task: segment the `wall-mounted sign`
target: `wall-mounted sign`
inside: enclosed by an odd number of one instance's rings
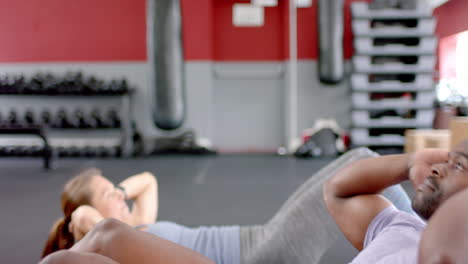
[[[252,4],[260,6],[269,7],[273,7],[278,5],[278,0],[252,0]]]
[[[296,0],[296,5],[298,8],[302,8],[311,7],[312,5],[312,0]]]
[[[438,7],[444,4],[450,0],[420,0],[418,1],[420,6],[424,7],[428,6],[433,9]]]
[[[249,4],[233,4],[233,25],[239,27],[260,27],[264,25],[264,9],[262,6],[258,6]]]

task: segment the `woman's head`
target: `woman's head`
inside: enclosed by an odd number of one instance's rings
[[[114,184],[100,174],[92,178],[92,184],[89,189],[91,193],[91,199],[90,204],[105,218],[114,218],[127,223],[130,214],[129,209],[125,201],[125,195],[121,189],[116,188]]]
[[[73,236],[68,227],[70,222],[73,211],[82,205],[92,205],[93,196],[92,183],[95,178],[101,176],[101,171],[97,169],[94,168],[88,169],[77,175],[67,182],[61,196],[61,206],[64,216],[54,224],[51,230],[43,252],[43,257],[57,250],[70,248],[75,243]]]
[[[71,179],[65,184],[64,189],[61,196],[61,207],[65,217],[71,216],[71,215],[79,206],[84,205],[92,205],[93,195],[92,185],[94,184],[93,182],[96,177],[101,177],[101,171],[95,168],[91,168],[84,171],[80,173]]]

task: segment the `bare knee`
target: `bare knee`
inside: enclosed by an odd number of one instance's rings
[[[134,229],[124,223],[115,219],[105,219],[96,225],[96,226],[93,230],[90,241],[92,241],[94,250],[93,252],[101,254],[106,255],[110,252],[112,252],[119,241],[123,237]]]
[[[111,246],[112,248],[115,238],[125,232],[128,232],[129,226],[115,219],[105,219],[100,222],[78,243],[70,250],[81,252],[86,252],[101,253],[106,252]]]
[[[93,253],[89,253],[77,252],[69,250],[61,250],[47,256],[40,264],[80,264],[84,263],[93,264],[118,264],[118,263],[107,257],[97,254]]]
[[[48,256],[43,259],[39,264],[50,264],[69,263],[74,260],[73,259],[74,252],[72,252],[68,250],[60,250],[48,255]]]
[[[107,218],[109,219],[105,219],[99,222],[93,229],[94,232],[102,234],[104,233],[108,233],[112,231],[116,230],[120,228],[128,226],[126,224],[118,220],[111,218]]]

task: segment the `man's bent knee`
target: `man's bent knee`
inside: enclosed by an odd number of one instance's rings
[[[113,250],[115,245],[119,242],[120,238],[124,237],[130,232],[134,229],[122,222],[118,220],[114,219],[105,219],[98,223],[94,229],[92,236],[90,240],[93,244],[93,252],[106,255],[108,252]]]
[[[84,252],[88,252],[99,253],[105,251],[107,247],[112,246],[107,243],[112,243],[113,237],[120,233],[124,230],[130,228],[130,227],[123,223],[115,219],[104,219],[97,224],[84,238],[72,247],[71,251]]]
[[[102,233],[106,233],[113,230],[120,228],[127,225],[120,221],[112,218],[108,218],[101,221],[97,224],[93,230],[96,232]]]
[[[67,263],[67,260],[71,260],[73,257],[74,252],[72,252],[68,250],[60,250],[48,255],[48,256],[43,259],[39,264],[52,264]]]

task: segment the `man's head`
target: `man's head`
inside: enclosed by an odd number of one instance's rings
[[[443,202],[453,195],[468,187],[468,140],[465,140],[450,151],[446,161],[444,162],[432,165],[431,174],[426,179],[424,183],[418,186],[416,195],[413,201],[413,209],[423,218],[428,219]]]
[[[419,251],[418,264],[449,264],[466,263],[468,256],[468,208],[467,204],[468,198],[468,189],[458,193],[443,203],[439,209],[434,214],[431,218],[425,230],[422,235],[419,247]]]

